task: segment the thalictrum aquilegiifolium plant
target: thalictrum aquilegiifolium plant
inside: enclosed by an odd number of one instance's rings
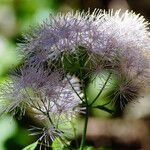
[[[138,15],[133,12],[127,11],[123,13],[119,10],[115,11],[111,10],[107,11],[96,9],[93,13],[87,12],[69,12],[65,14],[60,13],[56,15],[50,15],[48,19],[40,25],[30,28],[28,33],[24,33],[22,42],[17,45],[24,63],[14,71],[10,71],[10,79],[1,85],[0,96],[0,109],[2,114],[7,113],[24,115],[29,109],[33,116],[43,125],[39,126],[33,126],[30,130],[32,135],[39,137],[37,142],[30,146],[34,147],[38,143],[40,149],[53,147],[57,144],[60,150],[67,146],[70,150],[74,148],[70,143],[73,138],[77,138],[77,130],[76,119],[78,119],[80,113],[85,119],[81,142],[76,146],[81,150],[83,150],[85,146],[87,126],[88,125],[89,111],[92,109],[99,109],[110,113],[114,112],[106,106],[109,104],[114,105],[116,109],[121,111],[129,102],[137,99],[142,93],[144,86],[148,84],[148,80],[149,60],[147,54],[150,48],[149,44],[150,38],[148,30],[148,24],[143,16]],[[95,96],[90,96],[89,87],[91,85],[97,84],[96,82],[100,82]],[[107,101],[100,105],[99,101],[103,101],[103,97],[107,97]],[[97,78],[101,79],[98,81]]]

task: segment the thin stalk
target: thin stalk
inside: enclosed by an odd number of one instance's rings
[[[88,101],[87,98],[86,91],[83,80],[81,80],[81,84],[83,89],[84,95],[86,106],[86,113],[85,117],[84,128],[82,136],[82,138],[80,146],[80,150],[83,150],[85,144],[86,138],[87,127],[88,123],[89,111]]]
[[[41,102],[42,102],[44,107],[46,111],[45,114],[49,120],[52,125],[54,126],[54,124],[49,114],[49,112],[42,98],[41,97]]]
[[[102,105],[97,105],[99,106],[95,106],[91,108],[96,108],[111,114],[115,113],[114,112],[114,111]]]
[[[80,150],[83,150],[85,144],[86,138],[87,127],[88,123],[89,111],[89,107],[91,107],[95,102],[101,94],[106,86],[106,85],[108,82],[111,76],[111,74],[110,72],[103,86],[98,94],[91,103],[90,105],[88,104],[86,92],[83,82],[82,80],[81,82],[84,94],[85,101],[86,105],[86,113],[84,125],[84,130],[83,131],[81,143],[80,148]]]
[[[86,108],[86,113],[84,125],[84,130],[83,131],[81,143],[80,148],[80,150],[83,150],[85,144],[86,138],[87,127],[88,123],[89,112],[88,108],[89,109],[87,105]]]
[[[82,102],[83,102],[83,100],[75,89],[67,76],[66,74],[66,76],[67,80],[73,90]]]
[[[47,115],[47,116],[51,124],[54,126],[54,124],[48,112]]]
[[[92,106],[101,94],[106,86],[106,85],[108,82],[111,76],[111,74],[110,72],[103,86],[98,94],[91,103],[91,104],[88,105],[91,106]]]

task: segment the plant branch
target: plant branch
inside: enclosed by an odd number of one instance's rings
[[[108,82],[110,78],[112,73],[109,73],[109,74],[103,86],[96,97],[94,99],[91,103],[91,104],[88,105],[91,106],[92,106],[101,94],[106,86],[106,85]]]
[[[84,95],[86,106],[86,113],[84,125],[84,130],[83,131],[81,143],[80,148],[80,150],[83,150],[85,144],[86,138],[87,127],[88,123],[89,111],[88,100],[87,99],[86,90],[84,86],[83,80],[82,79],[81,84],[83,89]]]
[[[75,89],[67,76],[66,74],[66,76],[67,80],[73,90],[82,102],[83,102],[83,100]]]
[[[88,108],[89,109],[87,105],[86,108],[86,113],[84,125],[84,130],[83,131],[81,143],[80,148],[80,150],[83,150],[85,144],[86,138],[87,127],[88,123],[89,112]]]

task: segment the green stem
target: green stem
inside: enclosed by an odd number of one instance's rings
[[[67,80],[73,90],[82,102],[83,102],[83,100],[75,89],[67,76],[66,74],[66,76]]]
[[[87,127],[88,123],[89,112],[88,108],[89,109],[87,104],[86,109],[86,113],[84,125],[84,130],[83,131],[81,143],[80,148],[80,150],[83,150],[85,144],[86,138]]]
[[[86,113],[84,125],[84,130],[83,131],[81,143],[80,148],[80,150],[83,150],[85,144],[86,138],[87,127],[88,123],[89,111],[89,107],[91,107],[95,102],[101,94],[106,86],[106,85],[108,82],[111,76],[111,74],[110,72],[103,86],[98,94],[91,103],[89,106],[87,99],[86,92],[83,82],[81,81],[82,86],[84,93],[86,105]]]
[[[115,113],[114,112],[114,111],[102,105],[97,105],[99,106],[95,106],[91,108],[96,108],[111,114]]]
[[[83,131],[82,138],[80,146],[80,150],[83,150],[85,143],[86,139],[86,135],[88,122],[89,113],[89,109],[87,97],[86,90],[84,82],[84,80],[81,80],[81,85],[83,90],[84,96],[86,107],[86,111],[85,118],[84,127]]]

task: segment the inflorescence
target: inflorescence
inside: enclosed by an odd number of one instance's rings
[[[111,10],[107,12],[100,10],[95,10],[91,15],[90,12],[70,12],[66,14],[50,15],[47,20],[37,27],[30,29],[29,33],[24,34],[22,43],[18,44],[24,62],[15,73],[11,73],[11,79],[1,86],[0,97],[1,101],[0,106],[2,114],[10,112],[14,114],[19,113],[23,116],[28,109],[34,112],[34,116],[43,121],[45,125],[44,128],[33,127],[33,131],[35,128],[41,136],[39,140],[54,140],[57,136],[64,141],[65,136],[63,135],[66,130],[60,129],[60,124],[66,124],[76,118],[79,113],[84,111],[84,108],[80,106],[88,101],[88,97],[86,94],[86,87],[93,74],[99,74],[104,71],[108,72],[109,76],[114,75],[117,79],[113,91],[110,96],[112,101],[119,107],[124,108],[127,103],[137,98],[141,93],[141,91],[148,80],[149,62],[147,55],[150,48],[149,43],[150,39],[150,35],[148,31],[148,24],[143,17],[132,12],[127,11],[121,14],[119,10],[115,12]]]

